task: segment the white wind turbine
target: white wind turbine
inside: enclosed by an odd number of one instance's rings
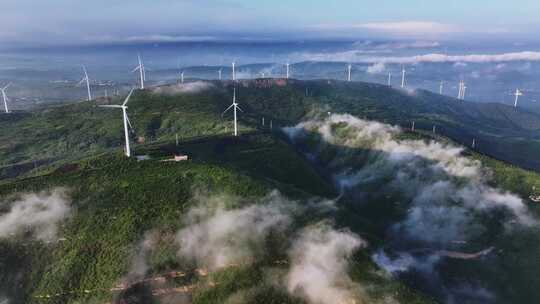
[[[402,77],[401,88],[405,88],[405,79],[406,71],[404,67],[402,67]]]
[[[6,94],[6,90],[11,86],[11,83],[8,83],[5,87],[1,88],[0,87],[1,94],[2,92],[3,102],[4,100],[5,113],[10,113],[7,102],[8,102],[8,98]]]
[[[234,60],[232,63],[232,80],[235,81],[236,81],[235,66],[236,64]]]
[[[286,79],[289,79],[290,75],[290,64],[288,61],[286,64]]]
[[[134,89],[132,89],[126,98],[123,104],[121,105],[102,105],[98,107],[111,108],[117,108],[122,109],[123,117],[124,128],[125,142],[125,152],[127,157],[131,157],[131,154],[129,138],[129,128],[133,129],[129,120],[127,113],[127,108],[128,110],[127,104],[131,96],[134,91]]]
[[[467,87],[466,86],[464,81],[462,80],[461,79],[459,86],[458,99],[463,100],[465,99],[465,95]]]
[[[81,81],[80,81],[78,85],[82,85],[85,81],[86,83],[88,97],[88,101],[92,100],[91,90],[90,86],[90,82],[86,67],[83,65],[82,64],[83,73],[84,71],[84,76]]]
[[[439,90],[439,94],[442,95],[443,93],[444,81],[441,81],[440,83]]]
[[[352,66],[350,63],[348,66],[348,82],[351,82],[351,74]]]
[[[218,79],[221,80],[222,80],[222,69],[221,67],[218,71]]]
[[[391,86],[392,74],[390,71],[388,74],[388,86]]]
[[[234,87],[233,96],[233,103],[223,112],[222,116],[232,108],[233,109],[234,121],[234,136],[238,136],[237,117],[237,110],[243,111],[238,105],[238,104],[236,101],[236,90]]]
[[[138,66],[133,69],[132,72],[134,72],[139,71],[140,77],[140,89],[144,89],[144,83],[146,79],[146,74],[144,64],[141,58],[140,54],[138,54]]]
[[[517,108],[519,97],[523,95],[523,93],[518,89],[517,88],[514,94],[515,98],[514,105],[514,107]]]

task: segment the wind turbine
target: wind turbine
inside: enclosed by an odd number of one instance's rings
[[[523,93],[518,89],[516,89],[516,92],[514,94],[515,98],[514,107],[517,108],[519,97],[523,95]]]
[[[221,67],[218,71],[218,79],[221,80],[222,80],[222,71]]]
[[[465,82],[462,80],[461,79],[459,86],[458,99],[463,100],[465,99],[465,94],[467,87],[465,86]]]
[[[288,61],[286,64],[286,79],[289,79],[290,75],[290,64]]]
[[[236,81],[235,66],[236,64],[233,60],[232,65],[232,80],[235,81]]]
[[[80,81],[78,85],[82,85],[85,81],[86,83],[88,97],[88,101],[92,100],[91,90],[89,80],[90,82],[86,67],[83,65],[82,64],[83,73],[84,71],[84,76],[81,81]]]
[[[388,86],[391,86],[392,74],[393,73],[389,72],[388,77]]]
[[[440,83],[439,90],[439,94],[442,95],[443,93],[444,81],[441,81]]]
[[[8,108],[7,102],[8,100],[6,93],[6,91],[11,85],[11,83],[8,83],[5,87],[1,88],[0,87],[0,91],[1,91],[4,103],[5,111],[6,114],[10,112]]]
[[[350,63],[348,66],[348,82],[351,82],[351,74],[352,66]]]
[[[233,109],[234,121],[234,136],[238,136],[237,117],[237,110],[243,111],[238,105],[238,104],[236,101],[236,90],[234,87],[233,96],[233,102],[222,114],[222,116],[226,113],[232,108]]]
[[[134,89],[132,89],[126,98],[123,104],[121,105],[102,105],[98,107],[111,108],[117,108],[122,109],[123,117],[124,128],[125,140],[125,152],[127,157],[131,157],[131,154],[129,138],[129,128],[133,129],[129,120],[127,113],[127,108],[128,110],[127,104],[131,96],[134,91]]]
[[[145,69],[144,64],[141,58],[140,54],[138,54],[138,66],[133,69],[132,72],[136,72],[138,70],[140,74],[140,89],[143,90],[144,88],[144,83],[146,79]]]
[[[183,85],[184,81],[184,71],[182,71],[180,75],[181,77],[181,82]]]
[[[402,65],[402,77],[401,88],[405,88],[405,79],[406,71],[404,67]]]

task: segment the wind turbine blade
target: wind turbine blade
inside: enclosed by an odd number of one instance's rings
[[[108,108],[122,108],[122,106],[120,105],[100,105],[97,107]]]
[[[81,86],[86,80],[84,77],[77,85],[77,86]]]
[[[222,116],[227,112],[233,107],[234,107],[234,104],[233,104],[227,108],[222,114]]]
[[[13,84],[11,82],[7,84],[2,90],[6,90],[8,88]]]
[[[127,113],[126,114],[126,119],[130,129],[133,131],[134,131],[134,129],[129,119],[129,117]]]
[[[126,105],[128,102],[131,96],[134,91],[134,89],[132,89],[126,98],[123,104],[122,105],[122,106],[126,106]]]
[[[140,69],[140,66],[138,66],[134,68],[131,72],[133,73]]]
[[[235,107],[242,112],[245,112],[238,106]]]

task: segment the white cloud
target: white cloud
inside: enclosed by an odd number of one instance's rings
[[[372,41],[366,40],[368,41],[360,41],[353,43],[353,46],[358,48],[365,49],[369,49],[375,51],[381,52],[387,50],[387,51],[395,49],[413,49],[436,48],[441,46],[440,42],[434,41],[424,41],[420,40],[416,41],[397,41],[393,42],[376,43]]]
[[[380,32],[396,34],[435,34],[452,33],[463,32],[464,29],[455,25],[441,23],[437,22],[419,21],[407,21],[403,22],[381,22],[373,23],[355,24],[351,25],[351,28],[361,29],[365,29]]]
[[[44,192],[36,194],[26,194],[16,201],[11,204],[10,210],[6,213],[0,216],[0,237],[5,238],[21,232],[29,231],[38,239],[44,241],[51,241],[56,240],[59,223],[70,215],[71,211],[70,204],[65,189],[55,189],[51,192]]]
[[[226,267],[232,264],[249,261],[257,256],[257,250],[261,249],[268,234],[272,231],[279,231],[287,228],[290,223],[290,211],[291,205],[285,203],[286,199],[276,192],[272,192],[265,200],[265,204],[251,205],[241,209],[227,209],[226,206],[239,199],[223,196],[204,197],[198,199],[206,202],[199,207],[191,209],[187,215],[186,227],[177,232],[176,241],[180,248],[178,252],[179,256],[194,261],[200,266],[213,270]]]
[[[152,92],[156,94],[170,95],[185,94],[195,94],[212,89],[214,86],[211,82],[197,81],[194,82],[182,83],[178,84],[161,86],[156,87],[152,89]]]
[[[384,63],[375,63],[367,68],[367,73],[372,74],[377,74],[381,73],[385,71],[386,67]]]
[[[315,132],[322,137],[320,149],[324,149],[326,144],[353,149],[368,149],[367,162],[359,167],[354,166],[356,159],[354,154],[337,153],[335,159],[330,163],[336,185],[345,192],[362,191],[363,186],[375,183],[384,183],[385,195],[396,193],[410,201],[409,211],[405,219],[394,226],[394,232],[408,238],[426,242],[447,244],[454,240],[470,240],[485,232],[486,228],[477,221],[479,214],[490,214],[491,210],[500,209],[507,210],[521,225],[531,225],[535,223],[522,199],[515,195],[492,187],[488,184],[490,173],[482,167],[480,162],[461,156],[462,148],[433,141],[427,142],[420,140],[398,140],[394,137],[402,132],[399,128],[376,122],[362,120],[349,115],[340,115],[334,114],[322,120],[312,120],[301,123],[296,127],[307,132]],[[301,138],[301,133],[288,130],[288,134]]]
[[[356,249],[365,247],[366,243],[356,235],[346,231],[337,231],[325,225],[306,228],[294,243],[290,252],[291,268],[287,278],[288,291],[304,298],[310,303],[317,304],[355,303],[354,299],[358,297],[361,288],[351,280],[347,273],[348,265],[348,259]]]
[[[480,54],[458,55],[450,55],[434,53],[414,56],[367,56],[361,51],[352,50],[348,51],[331,53],[298,53],[291,55],[298,60],[324,61],[337,62],[346,62],[365,63],[372,64],[376,63],[395,64],[439,63],[456,63],[460,64],[473,63],[496,63],[519,62],[533,62],[540,61],[540,52],[530,51],[496,54]]]

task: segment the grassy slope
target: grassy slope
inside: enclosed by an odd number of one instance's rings
[[[461,143],[470,144],[475,137],[480,151],[526,168],[540,168],[540,162],[529,156],[536,154],[540,148],[538,132],[540,128],[540,115],[498,104],[479,104],[464,102],[423,91],[410,94],[381,85],[353,82],[301,81],[291,80],[288,86],[274,85],[280,80],[260,80],[256,81],[241,81],[238,90],[238,99],[241,106],[246,112],[239,116],[244,126],[261,126],[262,117],[266,118],[266,129],[271,119],[275,128],[297,123],[313,110],[346,113],[408,127],[414,119],[418,129],[430,130],[434,124],[441,133]],[[78,158],[83,154],[89,155],[123,145],[121,115],[117,110],[95,108],[96,102],[81,103],[35,111],[30,114],[13,114],[0,121],[0,141],[0,173],[4,176],[15,176],[18,170],[26,171],[41,162]],[[153,94],[148,91],[136,93],[130,102],[129,114],[135,129],[134,137],[146,143],[173,139],[177,133],[181,139],[230,134],[232,125],[230,117],[221,118],[221,113],[230,103],[232,87],[231,82],[214,82],[215,88],[201,93],[166,96]],[[119,98],[110,103],[120,103]],[[10,166],[19,163],[19,167]]]
[[[109,150],[109,148],[123,146],[123,138],[121,114],[120,110],[98,108],[95,101],[52,107],[26,114],[13,114],[0,121],[0,165],[30,162],[34,160],[78,159],[83,155],[89,155]],[[228,96],[218,90],[213,90],[206,93],[194,95],[179,95],[173,97],[153,94],[147,91],[134,94],[129,104],[129,115],[135,131],[132,139],[144,142],[172,139],[177,132],[181,139],[231,133],[232,125],[230,120],[219,115],[228,104]],[[117,104],[122,102],[121,97],[107,102]]]
[[[258,197],[277,187],[294,197],[302,197],[308,192],[332,195],[330,188],[320,179],[308,165],[283,143],[264,135],[251,135],[234,146],[218,152],[223,157],[211,162],[203,161],[207,154],[213,156],[220,141],[181,145],[187,150],[198,153],[200,160],[180,163],[167,163],[156,161],[137,162],[118,156],[102,156],[82,161],[76,171],[55,173],[4,184],[0,188],[0,194],[4,197],[11,193],[36,191],[60,186],[69,188],[77,213],[61,228],[61,234],[68,240],[55,244],[46,245],[28,240],[24,245],[14,240],[2,240],[0,283],[12,291],[8,296],[17,302],[64,303],[94,302],[100,303],[111,298],[111,293],[103,290],[115,285],[129,267],[130,255],[145,231],[158,228],[165,233],[172,233],[182,226],[182,215],[193,203],[194,188],[244,197]],[[193,303],[223,303],[227,298],[241,290],[247,290],[249,303],[301,303],[274,286],[263,284],[269,266],[277,273],[284,273],[286,266],[277,266],[273,263],[284,255],[271,253],[255,265],[227,269],[203,278],[180,279],[174,285],[199,284],[193,295]],[[365,253],[361,252],[354,257],[353,277],[372,286],[372,297],[381,299],[387,294],[397,294],[397,298],[410,303],[425,303],[424,299],[400,284],[376,274],[376,270]],[[189,272],[191,268],[177,260],[169,243],[162,246],[152,255],[151,271],[157,274],[172,270]],[[262,172],[256,164],[263,162],[269,167],[285,167],[296,175],[291,177],[279,171]],[[153,156],[167,155],[172,147],[148,147]],[[73,293],[49,299],[37,299],[32,297],[67,292]],[[230,157],[244,152],[242,161],[229,161]],[[25,262],[26,270],[21,278],[19,264]],[[218,284],[215,288],[206,287],[209,279]],[[268,152],[249,153],[264,149]],[[318,220],[310,217],[307,222]]]

